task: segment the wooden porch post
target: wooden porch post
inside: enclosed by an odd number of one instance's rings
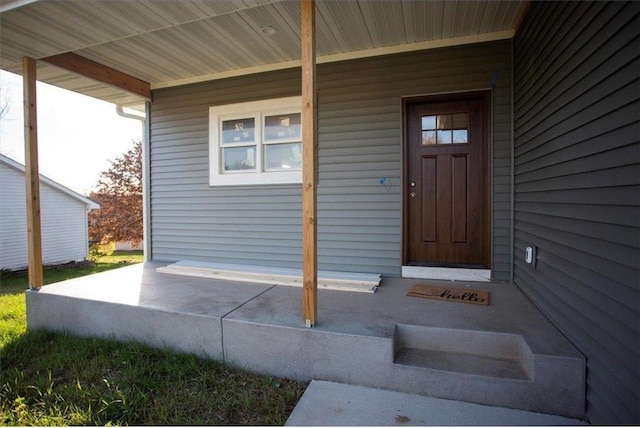
[[[317,223],[316,218],[317,210],[316,203],[317,197],[316,180],[317,174],[316,167],[317,163],[316,158],[317,149],[316,134],[316,82],[315,33],[315,0],[302,0],[301,9],[301,34],[302,90],[303,156],[303,187],[302,191],[303,231],[303,321],[308,328],[316,324],[317,304]]]
[[[40,203],[40,187],[38,157],[37,122],[36,77],[36,62],[33,58],[23,57],[23,88],[25,152],[25,174],[28,244],[28,273],[30,289],[39,289],[43,284],[42,247],[41,236]]]

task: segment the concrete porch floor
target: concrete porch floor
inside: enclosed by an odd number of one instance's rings
[[[452,286],[452,282],[385,278],[375,294],[318,290],[318,324],[310,330],[302,324],[302,293],[300,288],[232,282],[156,273],[157,263],[145,263],[46,286],[39,291],[27,291],[27,328],[65,331],[77,335],[110,337],[120,340],[136,340],[158,347],[166,347],[228,362],[255,372],[304,380],[322,380],[564,416],[579,419],[584,417],[585,359],[513,285],[505,283],[455,283],[453,287],[490,290],[491,306],[456,303],[405,296],[407,292],[417,282]]]

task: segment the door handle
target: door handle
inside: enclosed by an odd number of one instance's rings
[[[410,192],[410,196],[411,198],[415,198],[416,197],[416,193],[414,192]]]

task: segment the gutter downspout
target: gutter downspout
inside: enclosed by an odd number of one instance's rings
[[[145,127],[144,127],[146,120],[146,116],[145,116],[129,113],[124,112],[124,108],[121,104],[116,106],[116,111],[118,115],[125,118],[139,120],[142,122],[143,128],[143,137],[145,134]]]
[[[145,116],[125,112],[123,106],[119,105],[116,106],[116,111],[118,115],[124,118],[136,120],[140,120],[142,127],[142,149],[143,199],[143,252],[144,262],[150,261],[151,257],[150,235],[149,208],[149,194],[150,190],[149,181],[149,152],[148,147],[149,145],[147,119],[149,112],[149,103],[145,103]]]

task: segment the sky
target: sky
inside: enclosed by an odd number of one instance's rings
[[[141,121],[120,117],[116,111],[116,105],[49,85],[41,82],[37,82],[38,122],[38,156],[40,173],[49,178],[85,196],[96,187],[101,172],[107,170],[110,165],[109,161],[118,157],[132,147],[133,141],[142,140],[142,125]],[[9,111],[0,121],[0,153],[24,164],[24,151],[22,77],[5,71],[0,71],[0,102],[8,101]]]

